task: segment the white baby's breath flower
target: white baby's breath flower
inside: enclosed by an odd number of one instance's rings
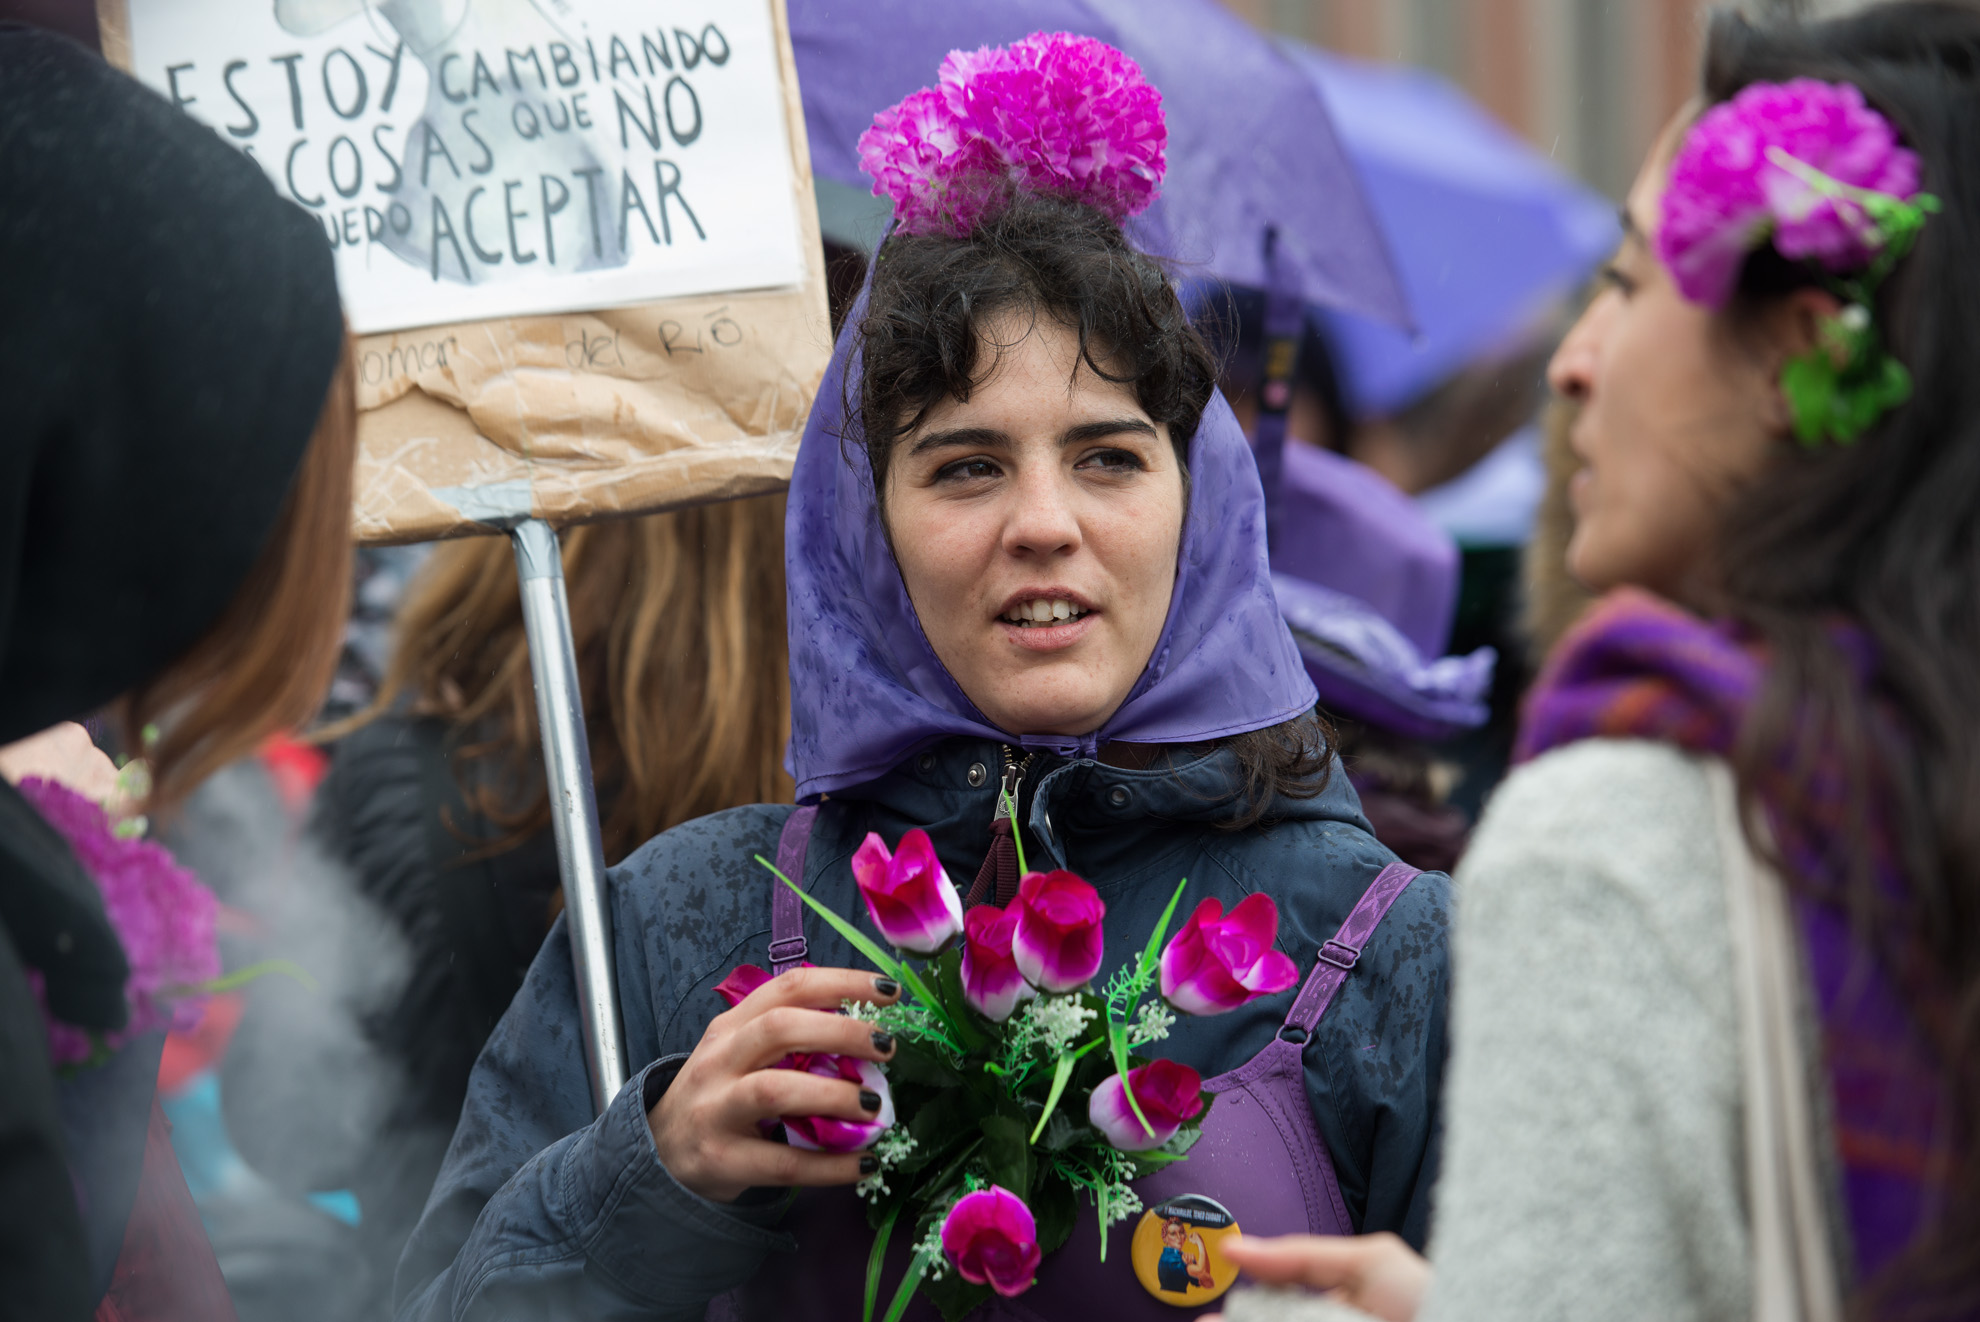
[[[1159,1000],[1142,1005],[1135,1022],[1128,1030],[1127,1041],[1131,1048],[1166,1039],[1177,1017]]]

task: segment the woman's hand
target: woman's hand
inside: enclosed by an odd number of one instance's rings
[[[11,784],[32,777],[56,782],[93,802],[121,808],[122,794],[117,766],[94,743],[84,726],[74,722],[63,722],[0,748],[0,774]]]
[[[715,1020],[647,1117],[661,1162],[678,1183],[711,1201],[730,1202],[748,1188],[766,1186],[834,1186],[854,1183],[873,1168],[870,1154],[809,1152],[764,1138],[757,1123],[784,1115],[821,1115],[868,1123],[880,1107],[879,1097],[853,1083],[773,1066],[793,1052],[825,1052],[872,1061],[886,1061],[895,1050],[891,1035],[837,1012],[845,1000],[890,1004],[898,998],[899,986],[884,976],[846,969],[805,967],[772,979]]]
[[[1224,1240],[1223,1253],[1249,1278],[1261,1284],[1303,1286],[1326,1293],[1326,1298],[1389,1322],[1412,1322],[1432,1275],[1429,1263],[1394,1234],[1384,1233],[1353,1237],[1294,1235],[1279,1237],[1236,1236]]]

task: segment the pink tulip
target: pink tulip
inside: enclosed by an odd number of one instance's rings
[[[1005,1022],[1021,1000],[1035,994],[1020,972],[1012,948],[1017,915],[988,904],[980,904],[966,911],[960,973],[965,1000],[992,1022]]]
[[[1156,1060],[1130,1071],[1127,1077],[1149,1127],[1145,1127],[1131,1108],[1119,1074],[1110,1076],[1092,1091],[1089,1106],[1089,1120],[1115,1149],[1129,1152],[1144,1151],[1161,1146],[1174,1136],[1183,1123],[1202,1113],[1201,1078],[1195,1069],[1169,1060]]]
[[[890,944],[915,954],[930,955],[940,950],[963,930],[963,914],[960,896],[942,868],[926,831],[916,828],[903,835],[897,852],[890,853],[877,833],[869,833],[851,860],[857,885],[877,929]]]
[[[1014,1297],[1031,1287],[1041,1258],[1033,1215],[1019,1196],[995,1185],[965,1195],[951,1210],[940,1231],[943,1248],[964,1279],[976,1284],[987,1284],[1001,1296]]]
[[[1163,995],[1179,1011],[1194,1015],[1214,1015],[1236,1009],[1254,999],[1283,992],[1296,984],[1299,972],[1290,958],[1275,948],[1278,920],[1277,906],[1269,896],[1259,892],[1246,897],[1226,915],[1219,899],[1205,898],[1167,945],[1160,960],[1160,983]]]
[[[786,1057],[777,1067],[800,1070],[815,1075],[854,1082],[877,1093],[883,1100],[879,1111],[871,1120],[862,1122],[821,1116],[781,1116],[788,1141],[793,1147],[822,1152],[841,1153],[864,1150],[895,1122],[895,1110],[886,1078],[874,1063],[850,1057],[826,1053],[797,1053]]]
[[[730,1008],[734,1008],[758,988],[772,981],[772,975],[754,964],[742,964],[733,969],[713,990]]]
[[[1098,972],[1104,955],[1101,923],[1106,907],[1090,884],[1069,871],[1058,870],[1047,873],[1030,873],[1023,878],[1011,910],[1017,917],[1012,948],[1019,971],[1033,985],[1047,991],[1064,992],[1086,985]]]

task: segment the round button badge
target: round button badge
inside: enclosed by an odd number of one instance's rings
[[[1197,1307],[1221,1296],[1234,1282],[1238,1271],[1223,1254],[1222,1242],[1240,1231],[1236,1221],[1224,1206],[1203,1194],[1187,1194],[1171,1198],[1146,1211],[1135,1232],[1130,1249],[1131,1262],[1138,1280],[1148,1293],[1160,1301],[1180,1307]]]

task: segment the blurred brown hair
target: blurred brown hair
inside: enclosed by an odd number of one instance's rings
[[[794,787],[780,764],[790,724],[782,551],[784,496],[772,495],[572,528],[561,535],[567,590],[607,861],[616,862],[653,835],[681,822],[731,806],[792,799]],[[394,655],[375,703],[342,729],[376,718],[410,694],[418,711],[443,716],[456,727],[455,766],[472,807],[507,834],[492,845],[505,848],[549,825],[534,694],[512,550],[506,538],[476,538],[442,545],[420,573],[399,614]]]
[[[153,781],[146,810],[168,816],[200,782],[225,765],[253,752],[271,734],[304,726],[316,713],[335,669],[348,614],[357,418],[353,348],[349,335],[293,483],[261,553],[216,623],[172,666],[125,696],[118,705],[127,748],[140,749],[145,726],[159,726],[158,742],[147,751]]]

